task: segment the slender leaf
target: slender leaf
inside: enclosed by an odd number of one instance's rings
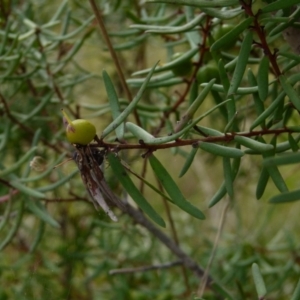
[[[258,116],[259,116],[265,111],[264,104],[260,97],[259,98],[259,93],[255,93],[257,92],[253,93],[253,98],[256,111]],[[249,68],[247,73],[248,77],[249,84],[252,86],[257,86],[257,82],[255,77],[251,69]],[[261,127],[264,128],[265,128],[265,121],[262,121],[261,123]]]
[[[257,126],[259,125],[266,120],[266,118],[270,116],[276,109],[282,100],[283,101],[284,101],[285,93],[282,91],[278,96],[266,110],[259,116],[255,119],[250,128],[250,130],[252,130]]]
[[[264,56],[261,61],[259,65],[258,73],[257,77],[258,91],[259,96],[262,101],[265,101],[268,95],[268,88],[269,82],[268,78],[269,74],[269,58],[266,56]]]
[[[194,6],[199,8],[206,7],[225,7],[229,6],[238,5],[239,4],[238,0],[216,0],[212,1],[208,0],[148,0],[147,3],[167,3],[181,5],[190,6]]]
[[[117,157],[112,153],[111,152],[108,156],[108,160],[113,171],[115,176],[117,177],[120,182],[127,192],[131,197],[137,204],[148,216],[151,219],[159,225],[163,227],[165,227],[166,226],[164,221],[160,216],[153,208],[145,198],[140,192],[134,184],[128,175],[125,169]]]
[[[26,186],[19,181],[14,175],[13,178],[10,182],[11,187],[12,186],[21,192],[29,196],[37,198],[45,198],[45,195],[39,191]]]
[[[145,80],[143,84],[137,94],[134,98],[122,113],[112,122],[104,129],[102,133],[101,138],[103,138],[113,131],[116,128],[121,124],[136,107],[137,103],[139,102],[142,97],[143,93],[144,92],[151,77],[158,63],[156,63],[152,68]]]
[[[268,201],[271,203],[283,203],[296,201],[300,200],[300,190],[294,190],[296,191],[286,192],[282,193],[273,197]]]
[[[239,149],[224,146],[212,143],[204,142],[199,142],[197,146],[203,150],[218,156],[233,158],[238,158],[243,156],[244,154],[244,152]]]
[[[218,190],[211,199],[208,206],[210,208],[214,206],[216,204],[225,196],[227,191],[226,188],[225,182],[224,181]]]
[[[241,82],[247,65],[251,49],[253,37],[253,35],[252,31],[248,31],[242,43],[240,51],[235,69],[232,78],[230,86],[228,91],[228,95],[235,94],[235,93]]]
[[[231,199],[232,198],[233,198],[234,191],[233,186],[233,180],[231,166],[230,158],[226,157],[223,157],[223,170],[225,182],[225,185],[227,192]]]
[[[153,72],[155,73],[162,72],[170,70],[173,70],[174,68],[175,67],[190,59],[199,51],[198,48],[193,48],[191,49],[182,55],[175,59],[170,62],[167,63],[162,66],[158,66]],[[139,71],[136,72],[132,74],[132,76],[136,76],[148,74],[153,68],[151,69],[147,69]]]
[[[114,121],[121,114],[121,110],[119,100],[113,84],[109,76],[105,70],[102,73],[104,83],[109,101],[110,109],[111,107],[111,113]],[[124,123],[122,123],[116,128],[115,129],[117,137],[120,141],[123,140],[124,134]]]
[[[15,163],[9,167],[5,169],[0,171],[0,177],[2,177],[11,173],[15,171],[20,168],[20,166],[30,158],[35,152],[37,148],[38,147],[34,147],[32,148],[23,155],[25,156],[22,157]]]
[[[280,75],[279,78],[281,84],[285,92],[288,96],[290,100],[294,105],[297,109],[299,112],[300,110],[300,99],[297,93],[290,83],[287,79],[285,75]]]
[[[13,238],[17,232],[21,224],[22,219],[24,211],[24,202],[25,202],[22,198],[20,205],[17,216],[16,217],[14,221],[14,223],[11,227],[8,233],[5,238],[3,238],[0,244],[0,251],[4,249],[10,242]]]
[[[271,150],[275,149],[274,148],[274,146],[269,144],[262,143],[260,142],[247,137],[236,135],[235,134],[234,140],[240,144],[244,146],[259,152],[263,152]]]
[[[262,8],[261,12],[264,13],[275,11],[277,11],[281,9],[292,7],[294,5],[295,5],[299,4],[299,0],[278,0],[276,1],[275,1]]]
[[[235,26],[232,30],[219,39],[214,43],[213,44],[210,49],[212,51],[216,51],[221,49],[225,46],[231,43],[236,40],[238,36],[242,33],[249,27],[253,20],[253,18],[252,17],[244,20],[239,24]],[[215,1],[210,1],[213,2]]]
[[[300,153],[288,153],[281,155],[272,157],[268,157],[264,159],[263,164],[265,167],[283,165],[292,164],[296,164],[300,162]]]
[[[60,228],[60,224],[50,215],[46,209],[40,202],[31,200],[32,199],[27,199],[26,204],[29,210],[33,212],[36,216],[42,220],[55,228]]]
[[[140,143],[143,143],[152,142],[150,141],[154,139],[154,136],[153,136],[146,131],[140,127],[130,122],[126,122],[126,129],[130,131],[137,139],[138,137],[138,139]]]
[[[191,215],[199,219],[205,219],[205,217],[203,213],[196,207],[185,199],[177,185],[174,181],[170,175],[159,161],[153,154],[149,158],[150,164],[155,174],[172,200],[173,200],[173,203]]]
[[[192,148],[192,149],[189,154],[180,172],[179,177],[181,177],[187,172],[191,165],[198,150],[198,148]]]
[[[260,175],[258,179],[256,190],[256,198],[259,200],[262,196],[263,195],[267,184],[270,176],[268,170],[266,168],[262,168]]]
[[[296,300],[300,299],[300,280],[299,280],[293,294],[291,299],[289,300]]]
[[[211,89],[211,88],[215,81],[215,79],[212,79],[204,89],[200,92],[198,96],[188,109],[183,115],[181,119],[177,124],[175,130],[175,132],[177,132],[181,130],[193,117],[196,112],[200,106],[206,98]]]
[[[256,263],[253,263],[252,266],[252,275],[254,280],[255,286],[258,296],[259,299],[261,299],[265,296],[267,292],[265,284],[262,276],[258,266]]]

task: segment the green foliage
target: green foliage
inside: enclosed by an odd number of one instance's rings
[[[23,2],[3,1],[0,14],[0,110],[1,114],[0,131],[0,245],[1,299],[256,299],[299,299],[299,224],[295,202],[300,200],[298,176],[300,129],[299,66],[300,32],[298,26],[300,15],[299,1],[289,0],[267,1],[207,0],[100,1],[97,8],[95,1],[28,1]],[[87,119],[97,127],[97,135],[93,142],[81,149],[101,148],[107,159],[103,166],[104,178],[101,170],[93,170],[95,158],[78,169],[74,162],[58,166],[80,146],[67,143],[61,108],[74,119]],[[79,173],[89,172],[93,188],[108,188],[113,197],[105,200],[113,209],[120,222],[112,224],[103,211],[96,211],[89,201],[93,197],[89,184],[80,178]]]

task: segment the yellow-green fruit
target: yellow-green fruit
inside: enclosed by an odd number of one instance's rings
[[[94,138],[96,134],[96,129],[94,125],[88,121],[83,119],[77,119],[73,121],[72,122],[64,111],[63,110],[64,117],[65,115],[66,132],[67,138],[70,143],[75,144],[86,145],[90,143]]]
[[[192,73],[191,72],[193,67],[193,64],[191,60],[190,59],[186,59],[179,63],[175,66],[172,69],[172,71],[175,76],[179,76],[184,77],[182,76],[187,76]],[[184,54],[181,53],[176,53],[172,56],[172,60],[178,59],[178,58]]]
[[[214,78],[216,78],[216,83],[220,82],[220,77],[219,72],[217,66],[214,62],[209,62],[209,63],[205,65],[200,68],[199,69],[197,73],[197,80],[199,84],[203,83],[208,82]]]
[[[214,29],[212,35],[214,40],[217,41],[228,33],[235,28],[235,26],[231,24],[223,24]],[[228,50],[233,47],[235,46],[236,41],[238,37],[236,37],[236,38],[232,40],[230,38],[228,41],[222,48],[224,49],[222,50]]]

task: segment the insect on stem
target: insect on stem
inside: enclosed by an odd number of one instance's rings
[[[115,203],[116,199],[120,202],[110,189],[105,181],[103,173],[101,169],[101,165],[103,162],[105,154],[104,150],[101,151],[95,148],[92,148],[88,146],[81,146],[77,145],[76,150],[73,155],[73,158],[77,165],[79,169],[83,183],[84,183],[91,197],[93,203],[96,209],[100,206],[104,211],[113,221],[117,222],[119,220],[117,218],[106,202],[105,199],[110,202]]]

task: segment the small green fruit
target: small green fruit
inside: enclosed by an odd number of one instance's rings
[[[216,83],[220,82],[220,77],[219,72],[217,66],[214,62],[209,62],[209,63],[205,65],[200,68],[199,69],[197,73],[197,80],[199,84],[207,82],[209,82],[211,79],[216,78]]]
[[[77,119],[73,121],[71,121],[67,114],[63,111],[62,111],[64,115],[64,122],[66,125],[66,133],[68,141],[73,144],[87,145],[88,144],[95,138],[96,133],[96,129],[94,125],[88,121],[83,119]]]
[[[214,29],[212,35],[214,40],[217,41],[228,33],[235,28],[235,26],[231,24],[223,24]],[[223,50],[228,50],[235,46],[236,41],[238,37],[237,37],[233,39],[234,40],[228,39],[228,43],[223,46]]]
[[[193,64],[191,60],[190,59],[186,59],[179,63],[175,66],[173,67],[172,71],[175,76],[179,76],[181,77],[190,75],[193,67]],[[178,59],[181,55],[182,57],[182,53],[176,53],[172,56],[172,60]]]

